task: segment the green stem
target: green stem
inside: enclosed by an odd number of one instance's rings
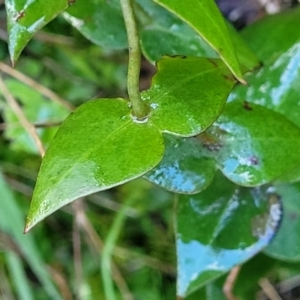
[[[127,87],[128,91],[129,99],[132,105],[132,113],[138,120],[142,120],[146,118],[149,113],[149,107],[141,100],[139,88],[139,79],[141,63],[141,54],[139,38],[138,33],[137,26],[134,13],[133,8],[132,0],[120,0],[121,5],[127,33],[129,49],[129,61],[128,66]]]
[[[117,215],[114,220],[106,240],[105,239],[105,244],[102,251],[101,265],[101,269],[105,299],[116,300],[116,296],[115,294],[113,281],[111,273],[111,259],[116,242],[120,232],[122,230],[124,221],[126,217],[126,211],[132,203],[133,198],[130,198],[127,203],[123,205],[121,209],[118,211]]]

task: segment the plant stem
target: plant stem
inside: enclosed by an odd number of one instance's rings
[[[135,198],[130,198],[126,204],[124,204],[117,214],[114,220],[105,242],[102,252],[101,264],[101,268],[103,284],[105,296],[106,299],[114,300],[116,299],[111,272],[111,259],[118,236],[123,227],[123,223],[127,215],[127,210],[129,205],[132,204],[132,200]]]
[[[127,86],[128,91],[129,99],[132,105],[132,113],[138,120],[142,120],[146,118],[149,112],[149,107],[141,100],[139,88],[139,79],[141,63],[141,52],[137,26],[134,13],[133,8],[132,0],[120,0],[121,5],[126,28],[129,48],[129,61],[128,65]]]

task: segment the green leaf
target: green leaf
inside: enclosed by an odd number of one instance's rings
[[[142,98],[149,103],[152,108],[151,120],[164,132],[184,136],[192,136],[201,132],[211,125],[220,114],[224,106],[227,97],[235,82],[225,64],[220,60],[192,57],[189,58],[180,56],[178,57],[165,57],[158,62],[158,73],[153,77],[152,84],[150,89],[142,93]]]
[[[13,64],[15,63],[23,49],[35,33],[45,25],[55,18],[58,14],[67,8],[69,4],[67,0],[44,1],[36,0],[29,1],[23,0],[5,0],[6,11],[7,15],[8,31],[9,36],[8,38],[10,57]]]
[[[147,22],[142,28],[140,33],[141,39],[141,44],[144,55],[152,62],[156,62],[158,60],[164,55],[176,55],[199,56],[205,57],[218,58],[217,54],[193,29],[180,19],[152,1],[146,0],[139,0],[138,2],[143,12],[148,17]]]
[[[91,0],[87,1],[83,0],[77,0],[63,15],[65,19],[88,39],[98,45],[107,49],[119,50],[127,48],[127,37],[121,9],[118,1],[107,1]]]
[[[283,208],[284,213],[282,223],[277,234],[274,239],[269,246],[265,249],[265,253],[270,256],[277,259],[292,262],[300,262],[300,238],[299,234],[300,230],[300,209],[299,205],[300,189],[300,183],[295,183],[297,184],[293,184],[278,186],[276,187],[276,191],[280,196],[282,200]]]
[[[154,0],[159,4],[165,7],[178,16],[193,28],[194,28],[201,37],[217,52],[227,65],[234,75],[239,81],[244,82],[237,57],[225,22],[214,0],[207,0],[203,1],[195,0],[186,1],[176,0]]]
[[[283,12],[279,14],[271,15],[267,16],[247,27],[242,32],[243,38],[247,41],[252,41],[248,44],[251,48],[262,61],[270,64],[276,60],[279,56],[289,50],[294,44],[299,43],[300,39],[299,33],[296,29],[299,23],[300,13],[300,7],[296,7],[294,8]]]
[[[236,101],[227,104],[221,116],[207,132],[199,136],[202,143],[215,158],[220,169],[227,178],[240,185],[251,186],[260,185],[269,182],[277,177],[299,165],[300,159],[299,151],[300,147],[300,129],[281,115],[261,106],[244,102]]]
[[[43,124],[60,122],[65,119],[69,112],[67,109],[53,101],[45,98],[37,91],[13,79],[6,79],[5,83],[13,96],[21,103],[23,111],[28,120],[34,124]],[[18,151],[24,151],[37,154],[39,153],[32,139],[20,123],[18,118],[9,106],[5,105],[4,108],[4,118],[7,126],[5,130],[5,136],[11,141],[10,145],[11,149]],[[47,146],[57,130],[57,127],[51,127],[47,128],[41,128],[37,130],[44,145]],[[0,92],[0,99],[1,97],[1,90]]]
[[[41,257],[39,248],[37,247],[32,235],[25,236],[23,233],[24,217],[22,212],[13,194],[4,181],[1,174],[0,175],[0,230],[9,235],[18,246],[25,258],[29,266],[41,283],[48,297],[46,298],[56,300],[62,299],[51,280],[44,261]]]
[[[251,40],[252,47],[257,50],[257,54],[263,61],[264,67],[254,74],[248,74],[246,77],[249,87],[236,86],[230,97],[231,100],[238,99],[242,99],[265,106],[284,115],[290,120],[300,127],[300,109],[299,102],[300,84],[299,86],[300,76],[299,66],[300,62],[300,37],[298,32],[292,29],[297,27],[299,23],[300,13],[300,8],[277,15],[269,17],[251,26],[245,31],[243,36],[248,40]],[[268,43],[266,43],[266,32],[268,36]]]
[[[195,138],[181,138],[165,134],[164,137],[166,150],[163,158],[159,165],[145,175],[144,177],[154,183],[168,190],[178,193],[198,193],[206,188],[212,181],[216,172],[215,162],[212,158],[206,157],[201,149],[201,143]]]
[[[253,70],[261,65],[261,63],[255,53],[256,52],[253,52],[249,46],[243,38],[229,22],[227,25],[232,41],[237,53],[237,56],[242,68],[242,72]]]
[[[100,99],[91,101],[82,105],[70,115],[59,129],[55,137],[50,145],[42,162],[26,224],[26,231],[47,216],[63,206],[79,198],[126,182],[142,175],[157,165],[163,156],[164,148],[162,135],[150,121],[142,124],[133,122],[130,113],[128,102],[122,99]]]
[[[178,265],[177,293],[179,297],[184,297],[228,271],[233,267],[246,261],[258,252],[268,244],[276,231],[281,215],[281,207],[279,202],[274,202],[272,197],[268,194],[265,188],[248,189],[236,186],[222,176],[217,176],[213,184],[200,194],[192,195],[180,195],[177,204],[176,238]],[[270,196],[273,201],[269,201]]]

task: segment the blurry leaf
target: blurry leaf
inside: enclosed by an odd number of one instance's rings
[[[283,208],[283,218],[282,223],[277,234],[274,239],[269,246],[265,249],[265,253],[270,256],[280,260],[288,261],[293,262],[300,262],[300,238],[299,234],[300,230],[300,182],[295,184],[284,185],[276,187],[276,191],[280,196],[282,200]]]
[[[162,135],[150,121],[142,124],[133,122],[130,113],[128,102],[121,99],[99,99],[84,103],[68,117],[60,128],[50,145],[42,162],[26,224],[26,231],[46,217],[63,206],[79,198],[126,182],[142,175],[157,165],[163,156],[164,148]]]
[[[164,137],[166,150],[163,159],[160,164],[144,176],[146,178],[152,182],[168,190],[178,193],[198,193],[206,188],[212,181],[214,177],[216,169],[214,159],[205,156],[201,149],[201,145],[197,139],[193,138],[180,138],[166,134]]]
[[[231,103],[227,104],[221,116],[208,131],[199,136],[202,143],[211,153],[211,155],[215,157],[219,167],[226,177],[232,181],[240,185],[251,186],[260,185],[269,182],[284,173],[292,169],[300,163],[300,129],[281,115],[261,106],[244,102],[236,101]]]
[[[69,6],[68,0],[50,0],[46,1],[34,0],[29,1],[23,0],[5,0],[7,16],[9,39],[9,49],[11,60],[14,64],[25,46],[36,32],[53,19],[61,12]]]
[[[214,0],[197,1],[199,0],[182,1],[180,0],[154,0],[159,4],[165,7],[178,16],[198,32],[198,33],[220,56],[238,80],[244,82],[234,48],[227,29],[227,26]]]
[[[13,79],[10,79],[5,81],[8,88],[14,97],[21,103],[23,111],[28,119],[33,123],[54,123],[63,121],[69,113],[67,109],[51,100],[47,100],[37,91]],[[7,127],[5,131],[5,135],[11,142],[12,149],[19,151],[26,151],[30,153],[38,153],[36,146],[26,131],[19,122],[17,117],[8,105],[4,110],[4,116]],[[53,127],[38,129],[39,135],[44,145],[47,146],[57,130],[56,126]],[[1,97],[1,90],[0,95]]]
[[[300,8],[298,8],[287,12],[265,18],[249,27],[243,35],[246,39],[251,41],[251,45],[256,51],[258,56],[263,60],[264,66],[256,73],[247,75],[246,79],[249,84],[248,88],[240,85],[236,87],[230,97],[231,100],[237,99],[244,100],[265,106],[284,115],[290,120],[300,127],[300,112],[299,99],[300,87],[299,83],[300,79],[300,72],[299,68],[300,60],[300,36],[298,31],[293,29],[299,25],[300,12]]]
[[[158,73],[153,77],[152,84],[150,89],[142,93],[142,98],[149,103],[153,109],[151,119],[162,131],[182,136],[192,136],[197,134],[209,127],[221,113],[227,97],[235,82],[231,75],[229,70],[224,63],[220,60],[192,57],[165,57],[158,62]]]
[[[289,183],[296,182],[300,181],[300,165],[298,165],[298,166],[294,168],[288,172],[277,178],[275,182],[278,183]]]
[[[2,177],[0,177],[0,230],[8,234],[15,241],[28,263],[30,267],[43,286],[45,291],[50,298],[55,300],[61,298],[50,279],[49,275],[40,254],[40,250],[34,240],[31,234],[25,236],[23,233],[24,223],[24,217],[20,209],[17,204],[13,195],[8,187],[4,182]]]
[[[108,49],[123,49],[127,47],[127,37],[121,9],[118,2],[114,1],[107,1],[91,0],[87,1],[83,0],[77,0],[63,15],[68,22],[82,33],[89,40],[98,45]]]
[[[16,288],[19,299],[26,300],[32,300],[34,299],[33,295],[33,291],[30,288],[29,281],[28,283],[28,278],[25,272],[24,267],[21,260],[18,256],[17,254],[12,251],[6,251],[6,258],[9,270],[15,286]]]
[[[183,297],[189,294],[228,271],[233,267],[244,262],[253,256],[268,244],[276,231],[281,215],[281,207],[279,202],[269,201],[270,196],[264,188],[249,189],[236,186],[222,176],[217,176],[212,185],[200,194],[192,195],[180,195],[177,204],[177,226],[176,230],[178,266],[177,296]]]
[[[289,50],[294,44],[299,43],[300,39],[299,33],[296,29],[299,23],[300,13],[300,7],[295,7],[294,9],[288,10],[278,14],[266,16],[244,29],[241,34],[246,41],[252,41],[248,44],[251,48],[262,61],[271,64],[282,54]]]

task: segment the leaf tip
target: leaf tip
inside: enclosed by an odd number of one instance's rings
[[[27,220],[25,224],[25,225],[24,229],[23,234],[27,234],[31,229],[33,226],[31,222]]]

